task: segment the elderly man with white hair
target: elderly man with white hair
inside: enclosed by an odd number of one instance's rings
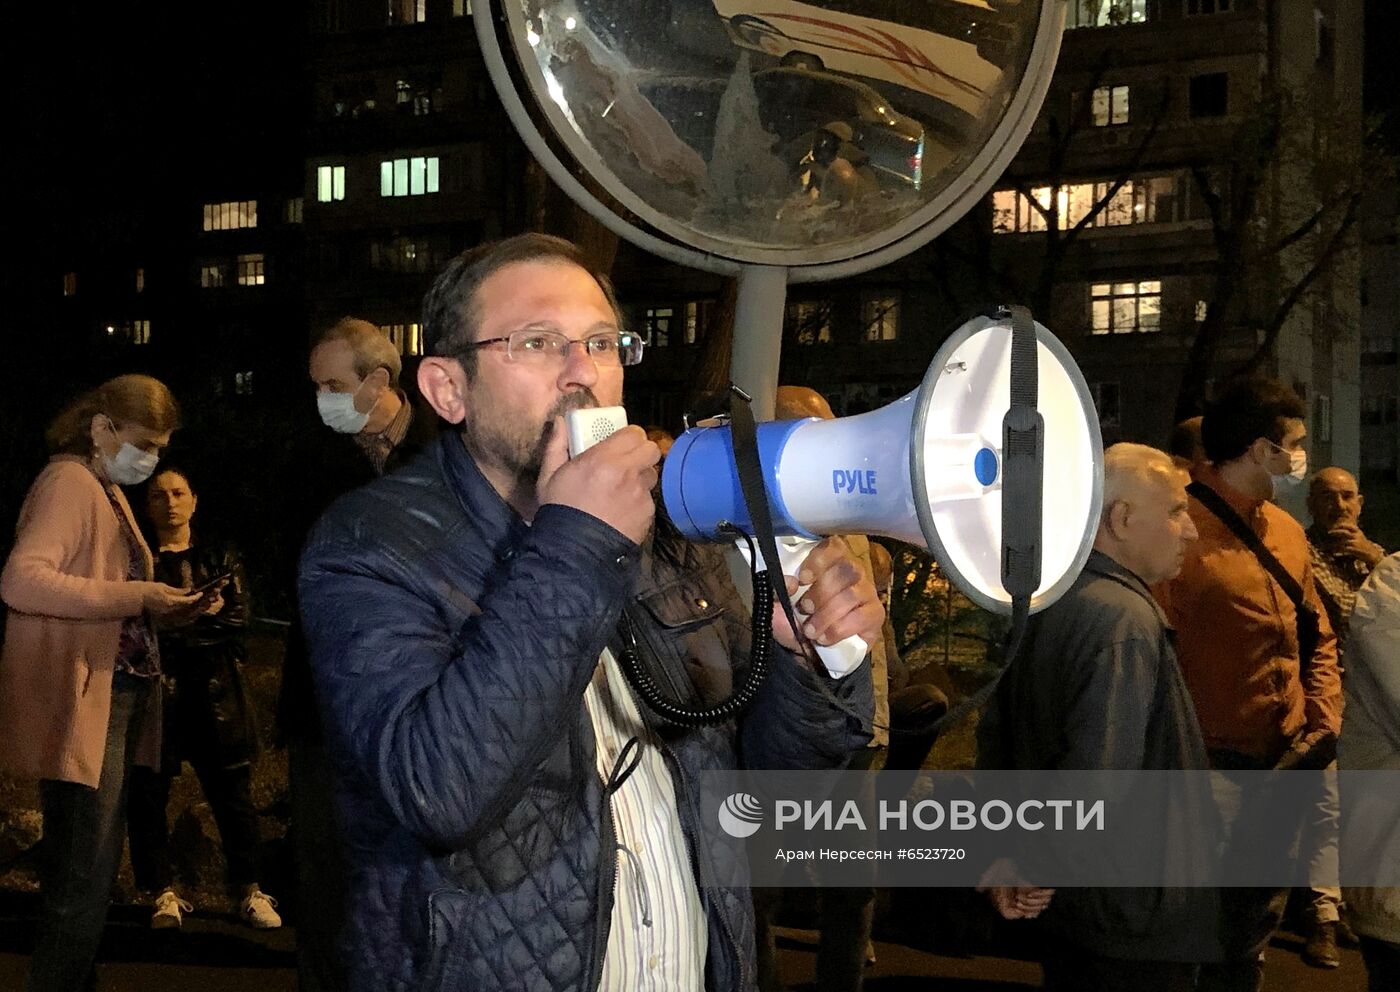
[[[1119,443],[1105,452],[1103,509],[1091,556],[1068,594],[1033,618],[1027,644],[1012,664],[979,728],[979,767],[1033,770],[1206,770],[1209,764],[1191,700],[1178,666],[1169,623],[1148,588],[1179,573],[1187,544],[1198,536],[1187,510],[1187,474],[1165,453],[1143,445]],[[1040,915],[1054,939],[1045,942],[1045,989],[1082,991],[1127,989],[1184,992],[1194,987],[1198,965],[1217,956],[1215,891],[1208,889],[1085,888],[1059,890],[1004,888],[990,891],[994,904],[1008,919]],[[1202,802],[1209,804],[1209,789],[1203,787]]]

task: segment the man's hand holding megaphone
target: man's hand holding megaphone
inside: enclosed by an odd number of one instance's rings
[[[793,604],[808,640],[815,645],[833,645],[852,635],[860,636],[868,645],[881,639],[885,613],[874,585],[854,559],[846,542],[840,536],[830,536],[814,546],[799,568],[797,578],[785,576],[790,596],[803,586],[811,586]],[[780,605],[776,605],[773,612],[773,637],[779,644],[795,652],[800,650],[798,638]]]
[[[551,503],[571,506],[601,520],[638,545],[643,543],[652,525],[655,509],[652,491],[656,484],[660,450],[639,426],[627,426],[570,460],[563,416],[554,421],[536,484],[540,506]]]

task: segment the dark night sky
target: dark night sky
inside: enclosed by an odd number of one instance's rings
[[[47,289],[69,240],[91,230],[100,205],[124,205],[138,218],[154,203],[197,189],[297,166],[300,150],[299,119],[304,98],[299,62],[305,16],[297,0],[242,0],[234,4],[158,3],[140,0],[110,5],[61,0],[43,5],[15,5],[6,40],[13,126],[21,134],[22,156],[9,141],[8,167],[18,171],[9,188],[24,190],[11,215],[28,237],[34,263],[47,266]]]
[[[306,96],[300,68],[306,16],[304,0],[241,0],[230,5],[139,1],[99,5],[86,0],[56,0],[41,4],[14,4],[8,15],[6,70],[12,77],[11,125],[21,138],[5,157],[12,190],[24,191],[12,201],[10,219],[28,246],[4,272],[10,301],[52,291],[75,242],[81,243],[106,205],[125,204],[133,222],[160,204],[241,193],[249,179],[295,179],[301,154],[300,121]],[[1400,32],[1400,13],[1394,0],[1367,0],[1367,105],[1373,112],[1390,114],[1392,145],[1400,150],[1400,77],[1393,45]]]
[[[1364,98],[1367,109],[1374,113],[1386,115],[1388,119],[1387,130],[1391,149],[1400,155],[1400,59],[1397,59],[1396,41],[1400,36],[1400,5],[1393,0],[1366,0],[1366,52]]]

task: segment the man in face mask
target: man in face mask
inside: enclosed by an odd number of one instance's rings
[[[317,389],[316,400],[318,413],[323,423],[339,434],[352,435],[371,462],[377,474],[382,474],[388,456],[406,436],[414,413],[398,386],[402,363],[397,350],[385,334],[374,325],[354,318],[343,318],[324,332],[309,355],[309,375]]]
[[[1188,510],[1200,538],[1189,547],[1179,576],[1156,590],[1177,635],[1177,653],[1214,769],[1261,770],[1305,764],[1327,764],[1323,756],[1340,731],[1342,698],[1335,639],[1315,587],[1307,540],[1301,525],[1271,500],[1303,482],[1307,471],[1305,405],[1292,389],[1275,380],[1255,379],[1230,383],[1206,409],[1202,424],[1202,445],[1210,464],[1197,467]],[[1201,989],[1256,990],[1262,973],[1262,952],[1281,915],[1287,890],[1223,889],[1229,927],[1226,963],[1203,969]],[[1309,657],[1301,657],[1297,611],[1291,598],[1229,521],[1252,531],[1302,591],[1303,602],[1319,615],[1317,642]],[[1263,839],[1243,828],[1249,796],[1221,808],[1241,860]]]
[[[316,388],[315,403],[320,422],[293,440],[290,447],[291,499],[284,520],[284,581],[292,596],[294,622],[289,632],[277,716],[278,739],[288,746],[292,833],[296,860],[299,988],[320,992],[345,988],[344,961],[335,941],[345,914],[345,869],[332,810],[331,781],[303,639],[295,599],[296,557],[312,525],[337,497],[407,463],[437,434],[437,417],[430,411],[418,410],[399,386],[403,360],[385,332],[367,321],[346,316],[321,333],[309,354],[308,373]]]

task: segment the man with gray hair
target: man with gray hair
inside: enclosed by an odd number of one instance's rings
[[[334,499],[406,463],[434,439],[438,419],[429,411],[417,411],[399,384],[403,365],[398,349],[383,330],[366,320],[344,316],[319,334],[308,357],[308,374],[315,386],[317,412],[327,431],[319,425],[291,441],[293,478],[283,522],[287,557],[283,564],[287,588],[294,591],[297,554],[311,527]],[[343,958],[336,946],[345,911],[345,869],[338,830],[332,814],[331,780],[301,625],[294,620],[286,644],[282,685],[277,707],[277,738],[288,747],[292,830],[297,876],[296,922],[299,981],[302,992],[335,992],[346,987]]]
[[[377,326],[359,318],[343,317],[321,334],[309,355],[309,374],[316,387],[317,410],[323,423],[338,433],[351,435],[379,474],[383,473],[390,453],[406,438],[414,413],[398,384],[403,364],[396,347]]]
[[[1175,577],[1196,531],[1187,511],[1186,475],[1164,451],[1122,442],[1105,452],[1103,509],[1092,552],[1081,575],[1063,598],[1033,618],[1027,641],[1004,678],[978,729],[978,767],[1026,770],[1207,770],[1206,751],[1173,647],[1173,632],[1148,586]],[[1070,992],[1131,989],[1186,990],[1193,988],[1199,963],[1217,957],[1213,889],[1100,888],[1050,889],[1000,886],[987,890],[996,908],[1009,920],[1040,915],[1054,939],[1046,942],[1045,988]],[[1209,804],[1209,788],[1202,787],[1196,808]],[[1208,850],[1208,840],[1197,836],[1194,850]]]

